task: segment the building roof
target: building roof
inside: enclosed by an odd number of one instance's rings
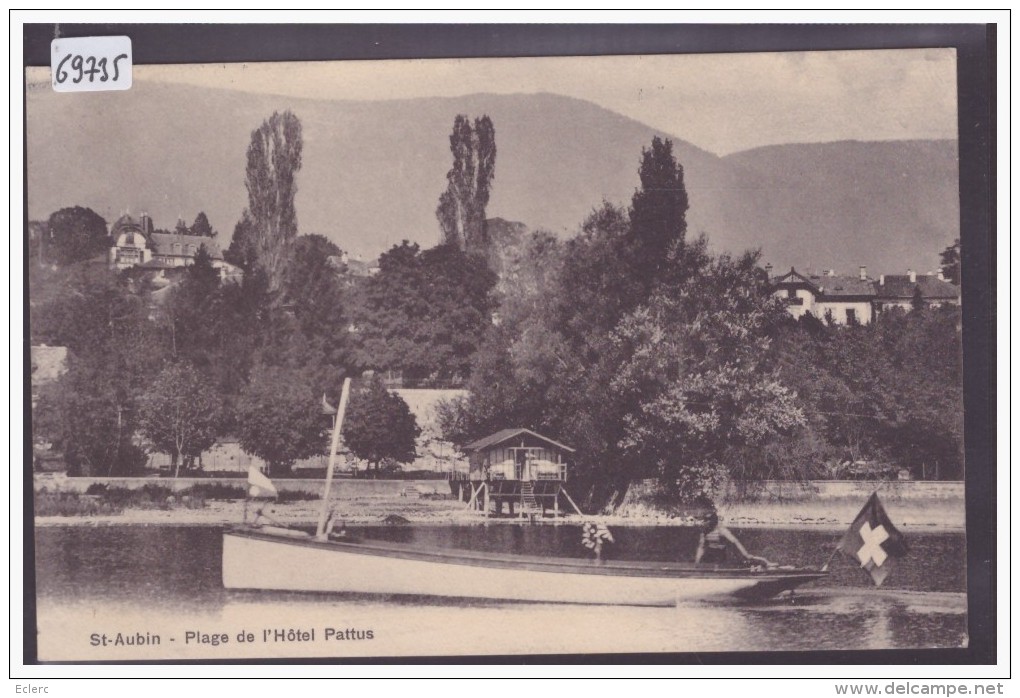
[[[852,297],[872,297],[876,295],[874,281],[868,278],[862,279],[858,276],[845,276],[810,274],[802,274],[791,268],[789,272],[781,276],[773,277],[772,284],[778,286],[805,285],[824,299]]]
[[[205,245],[208,255],[214,259],[222,259],[222,253],[217,242],[212,238],[201,236],[170,233],[151,233],[150,238],[154,253],[158,255],[180,255],[193,256],[186,252],[188,244],[194,246],[196,252],[201,245]],[[174,252],[173,244],[181,245],[179,252]]]
[[[815,284],[806,276],[801,274],[791,267],[790,271],[784,275],[775,277],[771,280],[774,285],[786,284],[784,285],[799,284],[805,284],[815,288]]]
[[[821,295],[827,298],[854,296],[863,296],[872,297],[876,295],[874,281],[870,279],[862,279],[850,276],[820,276],[811,278],[812,283],[818,288]]]
[[[936,276],[922,275],[916,275],[916,281],[911,282],[908,275],[884,275],[884,283],[875,284],[878,297],[882,299],[912,299],[916,288],[920,289],[922,297],[926,299],[959,299],[959,289],[948,281],[940,280]]]
[[[120,217],[111,225],[110,232],[111,237],[115,239],[122,233],[132,231],[139,232],[144,234],[146,232],[142,220],[134,217],[129,214],[125,214]]]
[[[526,434],[545,442],[554,447],[571,453],[575,452],[575,449],[525,428],[511,428],[501,430],[491,435],[478,440],[463,447],[464,452],[480,451],[497,446],[521,435]]]
[[[353,276],[361,276],[363,277],[372,275],[378,268],[378,261],[374,260],[369,263],[359,259],[349,258],[346,262],[347,273]]]

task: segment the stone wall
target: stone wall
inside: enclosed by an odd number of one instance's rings
[[[91,484],[104,484],[111,488],[138,489],[146,485],[169,487],[174,491],[180,491],[196,485],[209,485],[216,484],[247,487],[245,478],[173,478],[85,477],[50,476],[37,474],[34,480],[35,491],[45,488],[50,491],[85,492]],[[449,495],[449,486],[445,480],[382,480],[335,478],[331,490],[333,497],[344,496],[399,496],[405,488],[416,488],[421,492],[435,492]],[[312,494],[322,494],[325,482],[320,479],[273,479],[273,483],[280,492],[304,492]]]
[[[860,499],[877,490],[883,500],[942,499],[962,499],[964,495],[964,483],[960,481],[867,481],[834,480],[801,482],[779,481],[765,481],[745,483],[730,483],[724,494],[725,499],[747,496],[754,499],[775,500],[809,500]]]
[[[819,502],[847,500],[863,501],[873,492],[877,490],[884,501],[957,501],[962,503],[964,499],[964,483],[960,481],[763,481],[748,482],[730,482],[718,500],[723,501],[794,502]],[[663,507],[655,498],[656,480],[641,480],[631,484],[625,497],[613,513],[624,515],[645,515]]]

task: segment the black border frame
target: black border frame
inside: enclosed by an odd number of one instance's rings
[[[130,662],[145,665],[189,664],[547,664],[578,663],[679,664],[994,664],[996,660],[996,364],[995,188],[996,142],[996,25],[976,24],[804,24],[634,24],[626,25],[592,24],[87,24],[59,24],[60,36],[128,35],[132,38],[135,64],[535,56],[616,55],[952,47],[957,50],[963,316],[966,482],[966,511],[968,563],[968,648],[924,650],[476,656],[343,659]],[[24,493],[24,663],[36,663],[34,536],[32,487]],[[24,66],[49,66],[49,46],[58,28],[52,24],[24,24]],[[28,328],[27,272],[24,268],[24,342],[25,386],[30,387]],[[25,444],[31,444],[30,390],[25,389]],[[21,474],[31,483],[31,458],[27,458]]]

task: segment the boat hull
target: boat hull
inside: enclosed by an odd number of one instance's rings
[[[310,537],[264,533],[256,529],[226,531],[223,544],[223,584],[226,589],[245,589],[413,595],[563,603],[670,606],[679,601],[725,595],[763,599],[826,575],[812,570],[763,571],[677,563],[628,563],[502,555],[451,550],[426,550],[413,546],[389,543],[320,541]]]

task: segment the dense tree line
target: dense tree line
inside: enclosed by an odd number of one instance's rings
[[[294,199],[303,146],[300,120],[289,112],[275,113],[251,134],[245,178],[249,199],[225,256],[245,270],[241,282],[223,282],[205,246],[168,290],[139,281],[146,277],[88,262],[109,246],[105,221],[86,208],[65,209],[51,216],[46,242],[63,268],[39,270],[33,277],[32,342],[66,346],[70,354],[68,372],[43,392],[35,411],[36,435],[63,451],[73,474],[129,474],[146,462],[139,444],[170,455],[175,472],[200,466],[199,456],[219,435],[236,435],[245,450],[264,459],[274,473],[286,473],[294,461],[326,451],[330,418],[324,406],[336,403],[342,378],[370,371],[395,371],[411,378],[460,383],[469,375],[471,361],[492,318],[495,277],[483,259],[451,244],[425,250],[403,242],[381,256],[379,274],[366,278],[350,276],[337,262],[343,252],[323,235],[299,235]],[[412,461],[419,429],[405,404],[375,381],[352,394],[348,448],[377,467],[382,460]],[[476,184],[487,188],[494,151],[490,121],[477,121],[483,154]],[[487,194],[474,192],[474,211],[461,224],[476,232]],[[180,232],[216,236],[203,212],[190,227],[179,224]]]
[[[337,263],[342,251],[322,235],[300,235],[293,201],[302,150],[300,122],[291,114],[275,114],[252,133],[246,176],[250,204],[237,224],[227,257],[244,268],[243,281],[223,283],[205,248],[161,300],[132,276],[80,263],[94,246],[98,223],[81,210],[62,224],[67,266],[48,293],[33,293],[32,341],[69,347],[69,371],[39,398],[35,427],[63,450],[74,473],[128,474],[144,461],[138,435],[186,470],[217,435],[232,434],[279,473],[301,458],[326,452],[329,423],[323,404],[336,404],[342,379],[366,371],[398,371],[407,379],[468,386],[470,397],[441,406],[444,434],[458,445],[505,427],[530,427],[577,448],[574,474],[590,505],[610,503],[636,478],[658,478],[663,496],[675,502],[712,494],[725,479],[845,477],[861,463],[905,468],[918,478],[962,477],[962,380],[958,309],[932,310],[918,302],[912,312],[884,312],[870,326],[836,326],[808,316],[795,322],[772,292],[756,252],[735,256],[711,253],[705,236],[688,236],[685,175],[669,141],[655,138],[639,159],[640,184],[627,208],[603,201],[567,241],[543,232],[528,233],[500,252],[497,278],[483,221],[495,152],[491,122],[458,117],[451,140],[454,162],[439,213],[445,244],[426,250],[405,241],[380,256],[378,274],[362,278],[346,274]],[[351,451],[375,464],[412,459],[418,429],[404,403],[374,379],[353,393],[345,438]],[[945,266],[958,265],[958,247],[942,253]]]
[[[491,292],[497,279],[483,258],[466,253],[452,245],[442,245],[422,251],[418,245],[404,242],[380,256],[379,272],[358,285],[351,295],[351,316],[357,363],[366,368],[380,370],[398,368],[408,379],[430,379],[448,384],[462,382],[470,372],[471,361],[489,325],[494,308]]]
[[[806,315],[800,322],[786,321],[776,334],[775,358],[783,381],[795,390],[806,415],[806,424],[790,439],[775,443],[773,449],[747,455],[744,461],[747,476],[844,477],[850,475],[893,475],[902,467],[917,479],[956,479],[964,476],[963,447],[963,383],[959,308],[917,308],[907,313],[900,310],[885,311],[871,325],[830,326]],[[791,471],[790,463],[803,465]],[[858,471],[856,464],[870,466]]]
[[[575,471],[592,504],[612,502],[636,478],[658,478],[665,498],[675,502],[712,494],[727,477],[846,477],[861,461],[908,468],[915,477],[959,477],[962,473],[962,400],[957,311],[926,310],[882,315],[872,326],[836,327],[811,318],[795,323],[770,289],[756,252],[736,257],[710,254],[706,239],[686,236],[687,199],[681,165],[674,160],[671,142],[657,139],[641,154],[640,187],[626,210],[605,202],[591,213],[575,238],[561,244],[536,235],[523,251],[518,268],[531,271],[501,279],[500,324],[490,328],[472,366],[469,399],[448,403],[440,411],[446,435],[460,444],[507,426],[524,426],[553,435],[578,448]]]
[[[38,398],[36,436],[48,439],[63,452],[70,473],[88,475],[116,475],[136,469],[144,463],[145,455],[137,446],[133,438],[139,427],[139,401],[167,352],[158,329],[149,319],[143,299],[126,288],[122,280],[101,269],[83,265],[69,271],[45,307],[31,309],[33,343],[68,347],[68,368],[58,382],[47,387]]]

